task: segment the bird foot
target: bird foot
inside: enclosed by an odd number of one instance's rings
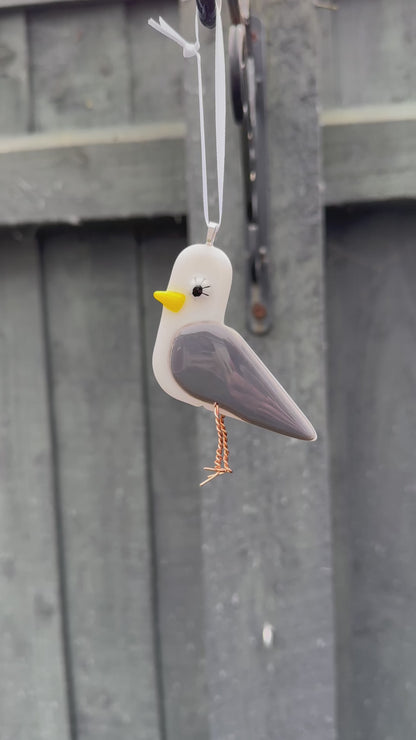
[[[224,416],[219,414],[219,407],[218,403],[214,403],[214,410],[218,440],[218,444],[214,467],[204,467],[204,470],[208,471],[212,471],[211,475],[199,485],[201,487],[218,477],[226,473],[233,473],[228,463],[229,454],[227,436],[224,420]]]
[[[200,487],[201,487],[213,480],[217,477],[222,475],[226,473],[232,473],[232,471],[229,467],[225,468],[208,467],[204,467],[204,470],[209,471],[213,471],[212,474],[207,477],[208,478],[201,483],[200,482]]]

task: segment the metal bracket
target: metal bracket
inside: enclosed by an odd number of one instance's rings
[[[271,306],[269,272],[268,225],[267,155],[266,151],[264,89],[265,85],[264,40],[264,32],[260,19],[250,15],[250,0],[228,0],[231,23],[229,35],[229,57],[233,111],[235,120],[241,127],[241,147],[244,182],[246,213],[247,272],[247,326],[254,334],[265,334],[271,327]],[[196,0],[201,22],[209,28],[214,28],[216,20],[216,0]]]
[[[214,29],[216,22],[216,0],[196,0],[199,16],[201,24],[210,29]]]
[[[241,145],[243,172],[245,186],[247,251],[247,323],[250,330],[257,334],[265,334],[271,327],[271,316],[268,247],[268,201],[264,90],[264,31],[260,20],[248,14],[248,2],[240,1],[240,18],[242,22],[230,27],[229,40],[229,50],[232,100],[235,122],[241,126]]]
[[[196,0],[197,7],[201,24],[210,29],[214,29],[216,22],[216,0]],[[236,25],[246,21],[249,16],[249,0],[228,0],[229,10],[232,24]]]

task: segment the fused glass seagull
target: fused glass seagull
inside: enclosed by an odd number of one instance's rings
[[[205,468],[211,473],[201,486],[220,475],[229,472],[227,435],[224,422],[224,416],[233,417],[278,433],[303,440],[312,441],[316,439],[316,433],[312,425],[293,400],[242,337],[234,330],[224,324],[224,316],[231,287],[232,271],[230,260],[222,250],[210,245],[197,244],[187,247],[178,256],[173,267],[167,290],[154,292],[154,297],[164,305],[153,354],[153,370],[158,383],[166,393],[179,400],[195,406],[202,406],[215,413],[218,438],[217,453],[213,467]]]

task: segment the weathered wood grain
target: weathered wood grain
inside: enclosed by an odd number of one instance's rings
[[[327,301],[329,360],[329,397],[335,537],[335,575],[338,646],[340,740],[378,740],[389,737],[410,740],[416,735],[416,646],[414,635],[416,620],[416,486],[415,430],[416,426],[416,292],[416,253],[415,249],[416,219],[413,207],[401,208],[383,206],[367,210],[330,211],[327,227]]]
[[[4,164],[0,171],[0,224],[79,222],[86,219],[132,217],[184,213],[186,208],[183,166],[185,126],[181,122],[157,125],[42,134],[0,140],[0,155]],[[325,200],[328,205],[343,203],[415,197],[416,161],[413,154],[416,131],[416,116],[411,105],[327,111],[321,115],[323,144]],[[215,180],[211,179],[211,187],[215,189]]]
[[[70,8],[65,7],[37,9],[28,12],[28,31],[31,53],[33,122],[35,130],[41,131],[74,127],[108,126],[127,123],[131,120],[130,78],[125,30],[124,4],[119,3],[107,4],[85,7]]]
[[[337,109],[324,112],[321,117],[322,124],[325,200],[327,205],[335,205],[355,202],[410,198],[416,197],[416,106],[412,104],[401,105],[365,107],[352,109]]]
[[[0,243],[0,544],[0,701],[1,735],[4,740],[44,740],[69,739],[66,681],[61,630],[61,609],[57,562],[51,446],[45,368],[38,258],[36,242],[31,234],[0,232]]]
[[[135,243],[128,233],[104,228],[95,230],[69,231],[46,238],[44,251],[51,376],[68,590],[68,615],[77,719],[77,737],[81,740],[158,740],[160,736],[156,685],[147,485],[146,435],[142,378],[141,334],[138,316],[137,269]]]
[[[13,225],[23,223],[49,223],[64,222],[77,223],[85,219],[138,217],[160,214],[182,214],[185,210],[185,191],[183,165],[184,157],[184,125],[167,124],[133,128],[96,130],[92,132],[75,131],[52,135],[40,134],[27,137],[0,140],[0,155],[2,163],[0,170],[0,224]]]
[[[270,169],[272,280],[275,299],[275,325],[269,337],[248,340],[317,426],[319,440],[315,445],[292,441],[233,420],[228,423],[233,476],[226,476],[201,491],[204,564],[205,612],[210,737],[244,740],[329,740],[334,738],[334,692],[330,525],[327,468],[327,437],[325,403],[325,368],[323,344],[323,288],[321,214],[319,196],[319,137],[317,115],[314,11],[309,0],[294,3],[288,0],[279,3],[260,1],[253,6],[267,27],[267,120]],[[216,242],[231,255],[235,277],[226,321],[244,334],[245,261],[242,224],[244,213],[238,149],[239,136],[229,117],[224,220]],[[186,107],[189,127],[187,177],[191,241],[205,238],[202,212],[195,70],[188,61],[185,68]],[[209,464],[215,454],[216,438],[213,418],[197,409],[200,464]],[[192,2],[182,4],[183,35],[192,36],[194,9]],[[206,94],[207,128],[213,119],[212,94]],[[206,90],[213,90],[212,66],[204,68]],[[267,647],[262,638],[264,625],[271,625],[271,645]],[[204,34],[204,54],[208,43],[213,44],[213,35]],[[215,193],[215,172],[212,168],[210,192]]]
[[[334,12],[318,10],[317,15],[320,27],[320,95],[325,108],[403,102],[413,99],[416,85],[416,68],[414,62],[416,54],[416,18],[414,0],[379,0],[375,2],[359,0],[341,1],[337,3],[338,10]]]
[[[174,28],[178,28],[178,4],[169,0],[160,0],[156,3],[152,0],[141,0],[141,2],[126,6],[128,37],[130,50],[133,108],[134,121],[140,122],[179,121],[183,119],[183,102],[182,79],[183,57],[180,47],[157,34],[147,23],[149,17],[158,18],[160,14]]]
[[[27,45],[25,15],[22,11],[3,12],[0,19],[0,134],[14,134],[27,131],[29,123],[29,94]]]
[[[160,306],[152,297],[154,289],[165,288],[176,253],[186,245],[185,227],[165,221],[155,223],[139,232],[142,266],[140,271],[141,291],[143,297],[142,314],[145,318],[147,369],[147,399],[149,419],[150,470],[150,495],[153,502],[157,572],[158,617],[166,738],[170,740],[209,740],[208,701],[205,681],[204,602],[202,571],[202,545],[200,511],[197,425],[195,410],[167,396],[156,383],[151,367],[151,358],[160,316]]]

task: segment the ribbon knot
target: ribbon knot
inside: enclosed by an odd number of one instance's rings
[[[183,47],[183,56],[186,58],[190,58],[194,56],[198,55],[199,49],[200,49],[200,45],[198,41],[193,42],[195,43],[186,43]]]
[[[188,42],[160,16],[158,22],[151,18],[148,20],[148,24],[153,28],[182,47],[183,51],[183,56],[186,58],[191,58],[198,55],[200,47],[198,37],[194,43]]]

